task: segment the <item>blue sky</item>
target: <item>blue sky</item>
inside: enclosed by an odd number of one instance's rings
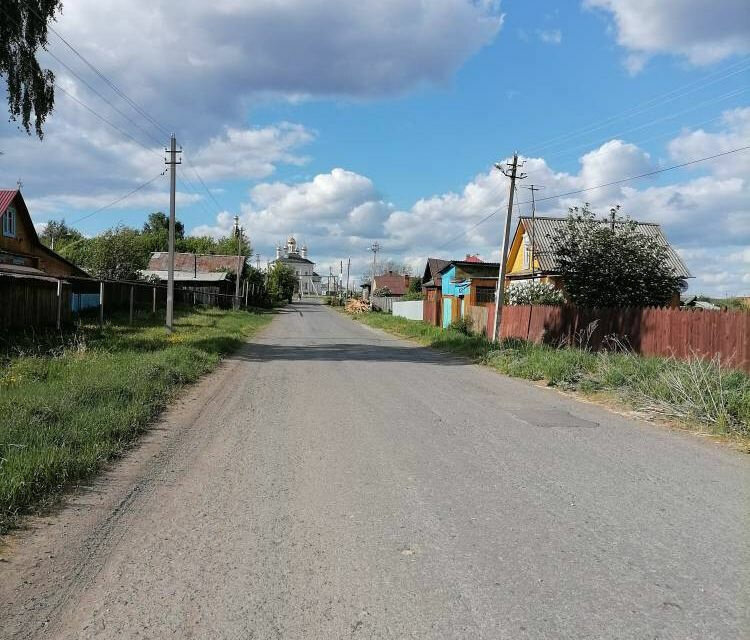
[[[665,0],[654,7],[648,0],[567,2],[463,0],[392,0],[363,7],[324,0],[250,3],[249,8],[226,0],[208,6],[196,0],[184,1],[175,24],[172,2],[157,3],[144,18],[140,0],[122,10],[119,2],[83,0],[66,7],[55,28],[183,143],[186,161],[180,186],[178,215],[194,233],[224,234],[238,213],[263,260],[273,254],[274,244],[292,232],[308,245],[322,272],[350,255],[357,272],[370,260],[365,247],[377,239],[385,256],[418,269],[428,255],[457,258],[469,252],[496,258],[500,216],[472,230],[473,223],[507,201],[507,180],[490,168],[517,150],[527,158],[527,181],[544,186],[543,196],[583,188],[740,146],[750,138],[750,14],[742,1]],[[49,59],[61,85],[142,143],[137,145],[58,92],[57,106],[42,143],[7,125],[0,128],[0,182],[11,187],[20,176],[37,224],[52,218],[80,219],[158,175],[163,169],[159,146],[166,133],[129,112],[141,126],[135,127],[81,83],[85,79],[123,110],[128,109],[53,35],[49,50],[72,67],[79,78]],[[659,221],[696,276],[690,289],[710,293],[750,293],[750,193],[748,152],[585,196],[601,212],[618,203],[635,218]],[[149,211],[166,208],[167,179],[162,176],[129,198],[77,223],[91,235],[116,224],[141,225]],[[539,209],[546,215],[562,214],[581,197],[547,201]],[[197,168],[214,195],[208,197],[191,168]]]

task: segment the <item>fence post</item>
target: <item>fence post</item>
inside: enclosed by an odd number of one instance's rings
[[[248,305],[248,300],[249,288],[249,283],[246,283],[245,292],[245,307],[249,306]]]
[[[100,281],[99,305],[99,324],[103,326],[104,312],[104,282]]]
[[[134,313],[134,285],[131,285],[130,289],[129,306],[129,324],[133,325]]]
[[[155,285],[153,288],[152,313],[155,315],[156,314],[157,296],[157,291]]]
[[[196,304],[196,293],[197,292],[193,291],[193,306],[197,305]]]
[[[60,330],[61,326],[62,300],[62,280],[58,278],[57,283],[57,303],[56,326],[57,330]]]

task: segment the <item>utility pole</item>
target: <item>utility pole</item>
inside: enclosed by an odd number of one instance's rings
[[[351,259],[349,256],[347,264],[346,279],[346,296],[348,299],[349,295],[349,283],[350,273]]]
[[[170,155],[169,160],[164,162],[170,167],[170,206],[168,244],[168,275],[167,290],[166,313],[166,327],[169,332],[173,331],[174,284],[175,240],[176,208],[175,200],[176,198],[176,166],[182,162],[177,162],[177,153],[182,153],[177,148],[175,135],[173,132],[170,137],[170,146],[168,150]]]
[[[339,284],[338,289],[339,287],[339,293],[341,293],[343,289],[343,260],[340,260]]]
[[[235,307],[237,310],[240,306],[240,283],[242,272],[241,256],[242,240],[242,229],[239,225],[239,216],[234,216],[234,232],[237,239],[237,257],[238,261],[237,266],[238,266],[237,270],[235,290]]]
[[[532,205],[531,230],[531,277],[533,282],[535,275],[535,192],[545,188],[531,184],[527,189],[531,191]]]
[[[374,242],[368,249],[373,252],[373,267],[372,274],[371,289],[375,288],[374,287],[374,281],[376,273],[376,257],[378,252],[381,248],[378,242]]]
[[[507,165],[508,169],[504,168],[500,163],[496,163],[494,167],[506,176],[510,178],[510,187],[509,200],[500,255],[500,264],[498,281],[496,290],[495,311],[495,319],[493,331],[493,341],[499,341],[501,334],[501,325],[503,306],[504,288],[504,284],[507,267],[507,256],[514,196],[516,179],[521,179],[525,177],[525,174],[517,175],[518,163],[518,153],[514,152],[513,161]]]

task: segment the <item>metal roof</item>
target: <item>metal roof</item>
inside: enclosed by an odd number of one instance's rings
[[[197,254],[189,253],[175,253],[175,271],[188,272],[192,275],[196,272],[202,276],[207,273],[222,271],[229,271],[236,272],[240,259],[244,265],[246,257],[234,255]],[[151,271],[167,271],[169,252],[155,252],[151,254],[147,269]]]
[[[193,281],[196,282],[214,282],[223,281],[228,278],[229,273],[225,271],[207,272],[197,272],[197,276],[193,270],[186,271],[182,270],[174,270],[174,280],[181,282]],[[139,272],[141,276],[145,278],[156,277],[163,281],[168,279],[168,270],[150,270],[146,269]]]
[[[552,241],[555,236],[567,223],[568,218],[559,218],[536,216],[534,220],[534,255],[543,272],[556,272],[558,268],[554,252],[552,248]],[[646,222],[633,221],[637,232],[654,240],[666,249],[668,264],[680,278],[688,278],[693,277],[680,257],[667,240],[658,224]],[[521,216],[519,220],[519,226],[523,223],[524,229],[530,238],[532,234],[532,217]],[[612,224],[608,220],[596,220],[601,224]]]
[[[0,216],[2,216],[15,197],[18,192],[18,189],[14,189],[12,190],[0,190]]]

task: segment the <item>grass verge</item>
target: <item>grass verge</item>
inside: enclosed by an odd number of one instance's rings
[[[591,396],[604,394],[647,416],[665,418],[692,429],[733,439],[746,448],[750,446],[750,376],[740,371],[724,368],[717,359],[708,361],[696,357],[688,361],[680,361],[672,358],[644,357],[632,353],[605,351],[595,353],[584,349],[534,344],[518,340],[506,340],[500,345],[492,343],[482,336],[466,334],[454,329],[442,329],[422,322],[371,312],[351,316],[360,322],[418,342],[424,345],[463,355],[510,376],[545,382],[549,385]]]
[[[94,324],[84,325],[63,333],[53,331],[15,336],[0,341],[0,533],[12,526],[19,515],[51,502],[68,486],[92,476],[106,461],[123,452],[165,406],[177,390],[214,368],[223,356],[239,347],[247,338],[271,320],[270,314],[202,309],[177,313],[174,333],[167,334],[160,320],[144,321],[131,327],[126,324],[110,323],[101,328]]]

